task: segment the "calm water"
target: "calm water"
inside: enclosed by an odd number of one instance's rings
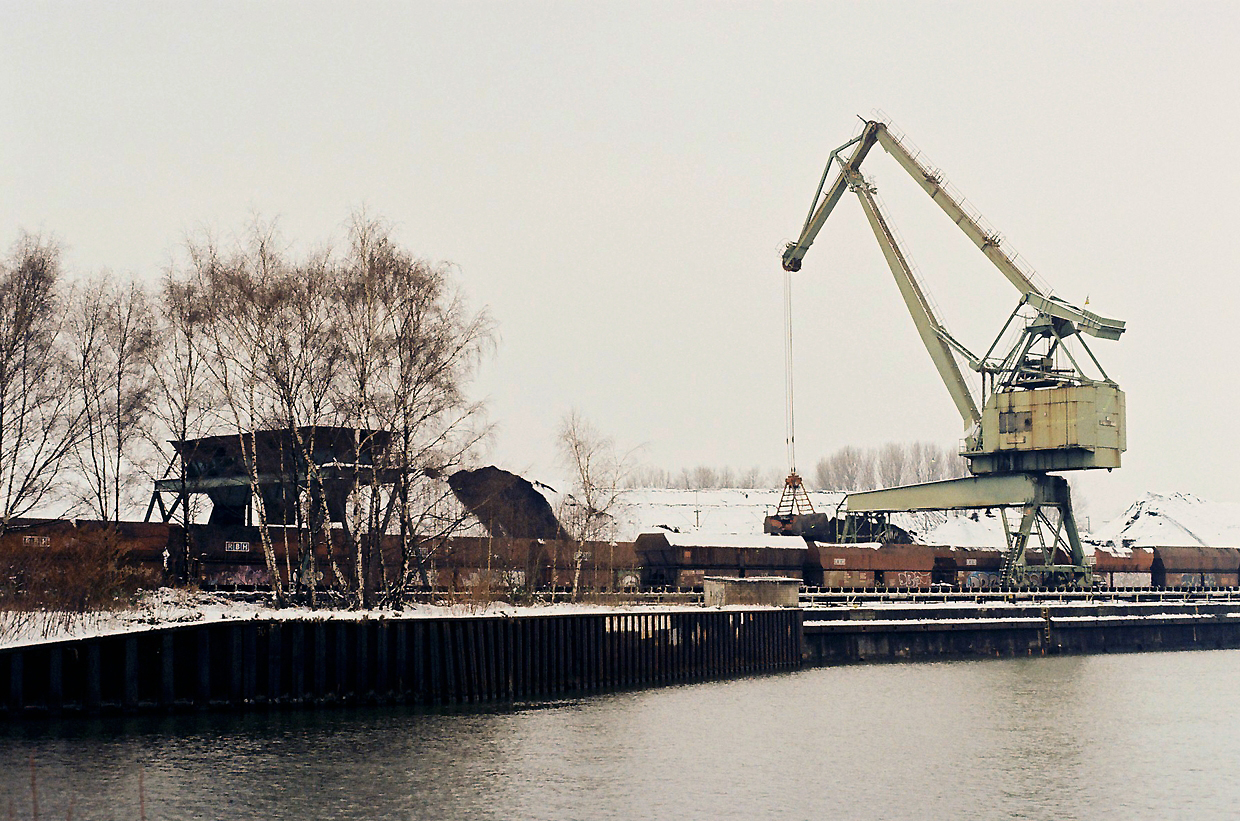
[[[430,713],[390,709],[98,721],[83,724],[27,725],[0,731],[0,816],[11,799],[17,818],[30,818],[30,755],[34,757],[41,818],[65,818],[73,800],[73,818],[138,819],[139,772],[143,773],[147,819],[804,819],[1028,818],[1033,819],[1235,818],[1240,812],[1240,650],[949,663],[852,666],[483,712]]]

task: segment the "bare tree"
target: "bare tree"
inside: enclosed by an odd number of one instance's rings
[[[63,347],[64,302],[61,287],[60,251],[55,242],[24,233],[0,266],[0,534],[12,521],[50,500],[57,483],[57,472],[78,440],[82,417],[72,386],[71,373]]]
[[[645,488],[669,488],[673,486],[673,479],[667,470],[652,465],[642,465],[633,468],[625,478],[623,485],[626,489]]]
[[[226,258],[211,241],[191,248],[190,254],[197,262],[192,271],[194,289],[204,297],[203,333],[199,338],[202,361],[220,398],[229,426],[237,433],[258,520],[260,540],[276,604],[286,601],[271,535],[260,482],[256,433],[282,417],[280,386],[273,387],[265,380],[278,367],[272,356],[278,360],[289,318],[283,310],[284,286],[297,287],[296,277],[275,245],[275,233],[268,227],[255,225],[247,245],[239,248]],[[278,379],[286,388],[297,379],[284,373]]]
[[[721,486],[719,473],[715,468],[705,465],[700,465],[695,467],[688,472],[690,488],[699,489],[717,488]]]
[[[567,531],[578,541],[595,541],[613,538],[616,530],[616,518],[623,510],[625,476],[629,472],[628,456],[618,453],[614,440],[604,434],[574,409],[564,416],[559,427],[557,441],[560,462],[571,476],[571,488],[565,499],[561,521]]]
[[[273,228],[257,224],[245,245],[225,254],[209,242],[191,248],[192,272],[182,286],[203,297],[202,317],[181,324],[194,332],[202,368],[233,430],[238,430],[255,500],[261,499],[254,431],[279,429],[290,452],[278,454],[282,486],[296,498],[281,499],[281,524],[295,517],[299,535],[307,525],[311,544],[286,545],[284,575],[315,586],[314,543],[326,544],[332,571],[341,583],[355,591],[357,605],[368,606],[379,587],[396,600],[418,572],[426,583],[425,546],[445,540],[464,518],[444,501],[452,494],[441,476],[468,456],[486,433],[478,404],[466,400],[465,389],[493,336],[488,314],[470,310],[452,281],[452,268],[417,260],[394,243],[385,224],[358,214],[351,227],[347,251],[341,257],[325,251],[297,262],[280,249]],[[346,479],[322,463],[315,440],[320,426],[352,427],[356,460],[369,464]],[[396,531],[402,536],[402,571],[389,578],[381,554],[383,536]],[[278,598],[281,594],[265,504],[254,507]],[[353,572],[343,574],[331,549],[337,535],[349,552]],[[344,499],[343,515],[329,515],[329,499]]]
[[[895,487],[906,483],[909,472],[910,452],[906,445],[899,443],[887,443],[878,450],[875,461],[876,476],[878,487]]]
[[[151,404],[154,378],[148,364],[155,342],[153,317],[146,292],[135,282],[120,282],[106,272],[77,291],[69,313],[76,388],[82,411],[83,434],[73,453],[83,485],[80,502],[104,521],[120,521],[122,505],[132,502],[141,472],[139,448],[146,440],[143,434]]]
[[[968,476],[967,462],[957,454],[931,442],[896,443],[892,442],[877,449],[868,449],[851,446],[843,447],[819,462],[814,473],[819,489],[853,491],[870,489],[877,486],[890,487]]]
[[[557,440],[560,462],[571,476],[571,490],[564,497],[560,506],[560,522],[579,544],[574,557],[574,578],[572,584],[574,595],[579,593],[581,568],[586,557],[580,543],[614,540],[620,516],[625,508],[625,479],[629,471],[632,452],[620,455],[612,438],[603,434],[577,411],[573,409],[561,419]],[[615,566],[613,553],[609,566]]]
[[[161,449],[167,437],[184,441],[223,426],[238,437],[276,601],[284,601],[283,579],[315,581],[314,540],[321,539],[341,583],[356,589],[358,604],[369,604],[378,585],[394,597],[404,593],[416,572],[427,582],[425,558],[464,521],[443,475],[469,460],[488,432],[480,404],[469,401],[465,390],[494,338],[488,313],[470,310],[456,284],[451,266],[420,261],[394,243],[385,224],[358,214],[351,227],[347,252],[339,257],[327,251],[294,259],[282,248],[273,227],[257,223],[241,243],[225,251],[212,239],[188,243],[188,263],[169,269],[155,306],[139,286],[104,274],[69,297],[61,293],[59,252],[54,243],[24,235],[0,266],[0,531],[12,520],[49,501],[68,457],[83,481],[79,501],[104,519],[117,520],[128,499],[127,479],[142,473],[141,443]],[[341,424],[354,429],[357,461],[374,459],[370,467],[356,468],[352,487],[317,456],[316,431]],[[259,473],[259,430],[277,430],[279,482]],[[382,537],[395,531],[402,537],[403,568],[389,577],[381,560]],[[277,567],[271,524],[299,525],[282,567]],[[341,573],[331,547],[336,536],[350,549],[354,573]],[[192,521],[185,485],[177,501],[187,525]],[[311,544],[301,544],[307,524]]]
[[[735,486],[739,488],[757,488],[763,485],[762,477],[764,472],[757,466],[742,470],[737,476]]]
[[[953,450],[949,450],[935,443],[915,442],[908,446],[908,455],[909,475],[905,482],[916,483],[934,481],[962,477],[968,475],[968,462]]]
[[[861,448],[854,446],[845,446],[819,461],[815,469],[815,477],[818,488],[823,490],[852,491],[867,490],[875,487],[875,474],[876,452],[873,448]]]
[[[152,498],[152,505],[159,503],[165,520],[175,515],[179,509],[183,526],[179,551],[169,557],[169,570],[182,580],[186,578],[190,541],[189,525],[194,522],[197,504],[188,492],[185,463],[175,451],[168,451],[169,441],[182,442],[205,435],[209,427],[211,409],[216,406],[202,358],[205,315],[204,300],[194,276],[183,274],[172,268],[165,273],[155,307],[154,325],[156,341],[149,350],[147,364],[152,379],[151,422],[144,428],[150,447],[161,455],[161,464],[154,465],[149,479],[165,478],[175,467],[180,483],[178,497],[169,511],[157,497]],[[195,256],[191,245],[190,267],[194,268],[209,261]]]
[[[629,471],[625,480],[627,487],[657,487],[695,490],[729,488],[754,488],[769,484],[775,485],[782,484],[782,475],[767,475],[761,468],[753,467],[738,471],[727,465],[720,468],[706,465],[700,465],[693,468],[684,468],[675,473],[649,466],[636,467]]]
[[[465,521],[442,477],[466,460],[490,430],[483,422],[480,404],[469,401],[464,393],[482,357],[493,345],[493,325],[486,311],[472,311],[452,281],[452,268],[416,259],[392,240],[388,225],[358,213],[351,222],[349,250],[340,264],[337,281],[342,347],[336,404],[347,423],[357,429],[359,440],[382,433],[386,440],[370,482],[355,488],[352,494],[355,517],[366,520],[369,540],[358,552],[358,563],[373,565],[379,554],[379,537],[395,527],[402,545],[402,566],[397,578],[383,579],[386,596],[396,600],[417,578],[428,585],[427,561]],[[381,476],[396,476],[394,491],[384,500]],[[369,582],[359,575],[363,597]]]

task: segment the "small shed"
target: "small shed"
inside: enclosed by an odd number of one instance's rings
[[[746,605],[754,606],[799,607],[799,595],[801,580],[796,578],[768,577],[751,577],[741,578],[706,576],[703,583],[704,601],[707,607],[742,606]]]

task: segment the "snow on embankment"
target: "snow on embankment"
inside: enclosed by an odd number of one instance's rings
[[[346,610],[295,606],[276,608],[264,600],[245,600],[207,592],[163,588],[143,593],[134,608],[69,614],[61,612],[0,610],[0,649],[56,641],[133,633],[173,626],[241,620],[280,621],[350,621],[374,619],[451,618],[490,616],[559,615],[607,612],[638,612],[701,609],[697,605],[621,603],[614,604],[568,603],[515,605],[504,602],[467,602],[451,605],[412,604],[399,609]]]
[[[776,512],[783,489],[766,488],[748,489],[718,489],[696,490],[643,488],[625,491],[622,498],[623,509],[617,513],[618,540],[631,541],[641,534],[660,530],[684,533],[700,531],[721,534],[762,535],[764,518]],[[808,494],[816,511],[834,512],[844,494],[836,492],[813,491]]]
[[[775,488],[690,490],[670,489],[636,489],[625,492],[622,497],[623,510],[617,514],[618,540],[631,541],[641,534],[662,530],[681,533],[701,533],[748,535],[762,535],[764,518],[775,513],[782,495],[782,489]],[[917,542],[925,544],[1002,548],[1005,543],[1001,520],[996,512],[975,512],[944,514],[897,514],[892,516],[892,522],[915,536]],[[845,495],[843,492],[810,491],[809,496],[815,511],[834,515]]]
[[[1006,549],[1006,539],[1002,518],[997,511],[952,512],[941,515],[941,522],[928,528],[923,535],[919,536],[918,541],[925,544],[959,547]]]
[[[1122,515],[1095,530],[1089,541],[1109,549],[1122,549],[1134,547],[1205,546],[1210,547],[1240,547],[1240,504],[1211,502],[1187,493],[1146,493],[1129,507]]]
[[[642,533],[670,530],[674,532],[755,535],[763,533],[763,518],[774,513],[781,497],[780,488],[698,490],[636,489],[623,494],[623,510],[617,514],[619,540],[631,540]],[[1094,544],[1114,553],[1130,547],[1183,546],[1240,547],[1240,504],[1209,502],[1187,493],[1146,493],[1120,516],[1100,526],[1084,539],[1088,553]],[[947,513],[894,514],[891,521],[913,534],[916,542],[922,544],[1003,549],[1006,543],[1002,519],[996,509]],[[838,492],[810,492],[811,501],[817,511],[833,514],[845,494]],[[1014,518],[1009,512],[1009,521],[1013,526],[1019,522],[1019,510]]]

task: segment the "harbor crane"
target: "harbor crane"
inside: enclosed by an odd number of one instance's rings
[[[1067,303],[1036,283],[1034,275],[1003,247],[1003,239],[966,208],[937,171],[880,120],[866,120],[859,134],[831,153],[799,238],[786,246],[782,261],[785,272],[799,272],[805,255],[845,191],[856,193],[920,336],[963,421],[965,432],[960,453],[968,462],[970,477],[848,494],[840,505],[843,518],[916,511],[999,509],[1007,542],[1001,581],[1008,586],[1089,586],[1091,579],[1075,521],[1067,479],[1052,472],[1119,467],[1126,443],[1124,394],[1103,369],[1084,338],[1118,340],[1126,324]],[[1019,292],[1019,301],[984,356],[974,354],[944,328],[876,199],[874,186],[859,169],[875,144],[889,153]],[[959,359],[980,376],[980,392],[976,398],[959,366]],[[1041,547],[1041,562],[1026,561],[1034,546]],[[1011,521],[1008,511],[1019,511],[1019,520]]]

